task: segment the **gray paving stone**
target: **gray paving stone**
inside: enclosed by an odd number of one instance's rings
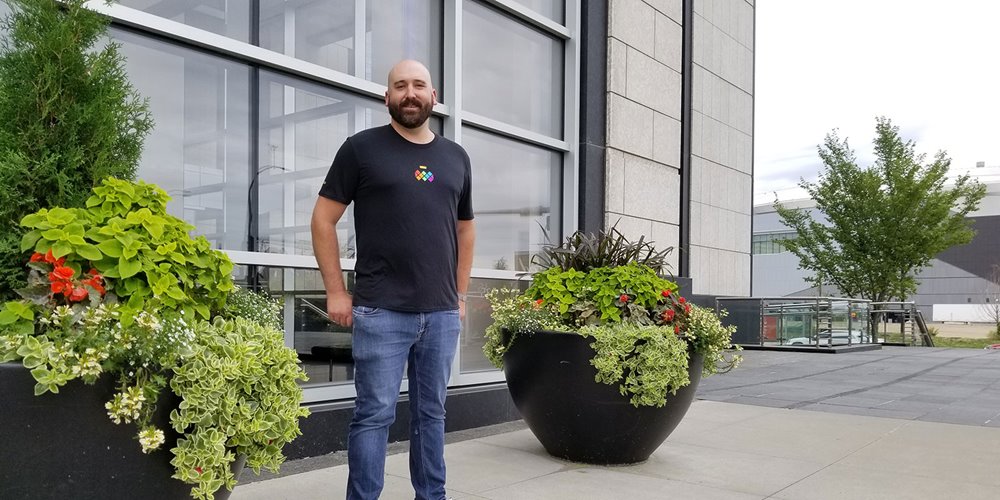
[[[449,468],[449,494],[460,499],[653,499],[669,498],[822,500],[902,498],[920,500],[997,498],[1000,476],[994,472],[1000,460],[1000,361],[999,354],[960,349],[888,348],[878,351],[830,354],[745,351],[745,365],[733,372],[703,379],[695,401],[682,423],[646,463],[621,467],[595,467],[551,458],[522,423],[508,424],[495,434],[472,431],[450,434],[446,451]],[[346,485],[347,467],[331,460],[309,459],[283,468],[294,473],[238,486],[232,500],[341,498]],[[405,452],[388,457],[385,499],[412,498]]]

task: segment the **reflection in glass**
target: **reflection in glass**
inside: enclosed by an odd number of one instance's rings
[[[339,147],[347,137],[367,128],[387,124],[390,118],[382,102],[366,99],[340,91],[262,71],[260,87],[260,132],[259,207],[256,213],[260,236],[255,251],[302,255],[312,255],[310,221],[317,194]],[[353,258],[353,210],[349,209],[338,226],[342,257]]]
[[[260,43],[262,47],[371,81],[384,84],[390,67],[402,59],[416,59],[427,65],[440,92],[442,41],[442,0],[361,0],[345,1],[313,0],[261,0]]]
[[[249,178],[249,70],[245,66],[121,30],[112,30],[112,36],[122,44],[121,52],[127,59],[128,78],[140,94],[149,98],[155,128],[146,139],[138,174],[139,179],[159,185],[174,199],[168,205],[168,212],[196,226],[195,234],[204,235],[218,248],[246,250],[248,229],[247,211]]]
[[[463,89],[462,106],[468,111],[556,138],[563,138],[563,75],[564,59],[562,42],[535,30],[498,12],[472,1],[464,2],[463,35],[465,43],[462,63]]]
[[[554,235],[556,240],[561,233],[561,154],[551,151],[467,127],[463,133],[463,145],[471,157],[473,172],[473,196],[477,233],[473,267],[515,271],[527,271],[532,256],[546,243],[545,234]]]
[[[251,1],[213,1],[203,2],[181,1],[151,0],[118,0],[122,5],[193,27],[221,35],[243,42],[249,42],[250,12]]]
[[[466,316],[463,326],[459,347],[460,369],[461,373],[488,371],[495,371],[496,369],[485,356],[483,352],[483,347],[485,343],[485,330],[492,322],[490,305],[485,296],[486,292],[495,288],[511,288],[525,290],[530,284],[530,280],[504,280],[473,278],[470,282],[466,307]]]
[[[518,2],[540,14],[559,23],[564,23],[565,16],[564,12],[565,8],[565,0],[518,0]]]

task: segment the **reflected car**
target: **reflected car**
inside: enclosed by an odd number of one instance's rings
[[[832,336],[832,344],[838,345],[851,343],[852,344],[861,343],[862,337],[861,332],[857,330],[851,330],[849,334],[847,330],[834,330],[830,333],[824,332],[819,334],[819,346],[827,345]],[[785,340],[787,341],[782,345],[812,345],[816,344],[816,337],[796,337]]]

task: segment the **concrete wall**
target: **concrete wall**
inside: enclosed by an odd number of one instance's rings
[[[751,258],[750,253],[752,200],[753,148],[754,2],[741,0],[694,0],[692,168],[691,207],[691,271],[694,293],[712,295],[750,295]]]
[[[694,0],[694,23],[683,27],[684,0],[610,0],[609,5],[607,98],[608,122],[605,167],[605,226],[614,226],[633,239],[641,235],[656,242],[658,248],[681,246],[681,211],[690,209],[690,275],[696,295],[748,295],[750,291],[750,250],[752,190],[753,70],[753,4],[744,0]],[[693,30],[693,108],[690,112],[692,129],[691,200],[682,200],[682,117],[683,48],[685,29]],[[671,265],[678,271],[678,251],[673,252]]]
[[[682,0],[645,1],[641,0],[610,0],[609,5],[607,104],[608,118],[605,182],[605,227],[615,226],[632,240],[642,236],[655,242],[658,248],[679,246],[681,111]],[[677,270],[677,251],[672,254],[672,269]]]

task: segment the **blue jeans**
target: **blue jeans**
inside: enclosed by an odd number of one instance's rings
[[[423,313],[408,313],[356,305],[353,309],[353,353],[355,368],[356,405],[348,436],[349,477],[347,491],[347,500],[377,499],[382,492],[389,426],[395,421],[395,411],[405,365],[409,384],[410,432],[410,469],[411,481],[418,500],[440,500],[445,498],[444,430],[446,392],[461,325],[458,310]]]

